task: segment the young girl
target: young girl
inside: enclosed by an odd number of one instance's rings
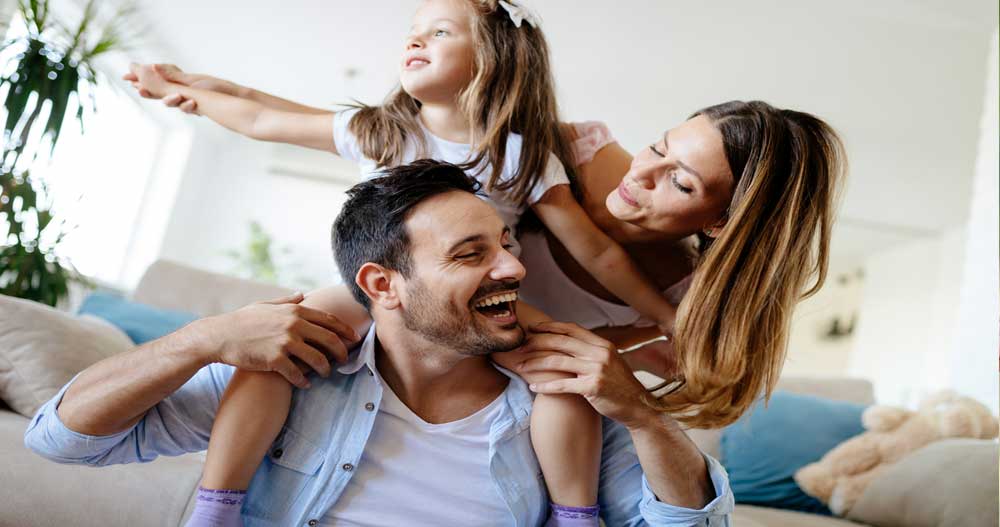
[[[572,167],[568,146],[560,131],[546,43],[534,16],[512,3],[493,0],[427,0],[416,12],[400,65],[400,87],[379,107],[360,106],[338,114],[305,106],[209,77],[188,77],[186,85],[168,80],[181,73],[164,67],[134,65],[128,78],[145,97],[165,98],[166,103],[197,112],[230,129],[254,139],[289,143],[329,151],[360,163],[364,177],[372,177],[381,168],[428,157],[460,164],[483,184],[501,217],[513,227],[528,205],[578,262],[611,292],[654,321],[664,332],[673,326],[674,309],[617,244],[595,225],[572,195],[565,167]],[[230,491],[247,489],[254,472],[283,425],[290,405],[291,387],[281,376],[239,371],[227,389],[213,428],[197,508],[188,525],[238,524],[241,495]],[[588,516],[585,524],[597,525],[596,494],[601,444],[600,419],[585,400],[576,396],[537,396],[531,422],[531,437],[549,490],[554,518]],[[366,312],[351,300],[346,286],[320,292],[336,303],[338,316],[361,332],[367,321]],[[229,504],[220,521],[217,508]]]

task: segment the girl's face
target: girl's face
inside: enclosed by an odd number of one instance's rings
[[[726,157],[721,134],[708,117],[700,115],[666,132],[660,140],[635,155],[630,168],[618,188],[610,193],[606,200],[607,209],[617,218],[646,229],[682,237],[713,228],[719,228],[734,191],[734,179]]]
[[[418,9],[413,19],[413,24],[407,39],[400,67],[400,78],[403,90],[422,103],[455,103],[457,95],[472,81],[474,66],[473,38],[471,24],[473,14],[467,0],[427,0]]]

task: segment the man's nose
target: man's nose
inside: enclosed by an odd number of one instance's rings
[[[524,278],[526,271],[524,267],[516,256],[507,250],[503,249],[497,253],[497,260],[490,274],[490,278],[497,281],[510,280],[515,280],[519,281]]]

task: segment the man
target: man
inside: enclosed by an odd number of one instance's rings
[[[525,270],[508,249],[510,232],[490,205],[474,196],[478,185],[455,166],[427,161],[389,170],[386,176],[356,185],[335,224],[334,247],[342,275],[353,277],[352,293],[369,311],[374,323],[360,347],[329,377],[315,379],[309,389],[296,392],[285,428],[254,477],[242,514],[245,525],[542,525],[548,509],[545,487],[528,432],[532,396],[523,380],[491,364],[488,354],[517,348],[526,338],[514,312],[516,290]],[[328,369],[316,352],[287,345],[293,338],[282,331],[307,327],[316,348],[344,359],[337,334],[348,338],[353,331],[324,313],[287,303],[252,306],[221,318],[204,320],[125,355],[110,358],[83,372],[39,410],[26,432],[27,447],[55,461],[99,465],[140,461],[205,449],[219,401],[235,366],[278,370],[303,387],[287,350],[322,373]],[[535,387],[538,392],[582,394],[606,418],[599,499],[606,525],[727,525],[733,501],[723,468],[714,460],[699,453],[673,421],[640,404],[644,392],[611,344],[573,325],[551,323],[536,338],[568,356],[553,366],[572,372],[589,360],[588,375]]]

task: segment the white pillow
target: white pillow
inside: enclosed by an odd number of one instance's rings
[[[30,418],[41,405],[53,396],[76,374],[100,360],[136,347],[124,332],[107,322],[92,316],[74,316],[32,301],[0,295],[0,398],[13,410]]]

